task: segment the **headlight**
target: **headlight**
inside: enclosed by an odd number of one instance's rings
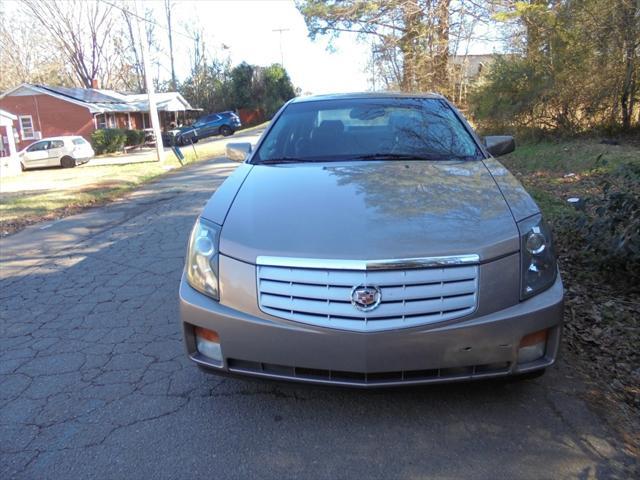
[[[195,289],[219,301],[218,262],[218,251],[219,235],[221,227],[216,224],[200,218],[196,222],[191,233],[187,254],[186,263],[186,277],[189,284]]]
[[[521,299],[526,299],[550,287],[556,281],[557,267],[551,232],[541,215],[536,215],[518,223],[521,241],[521,270],[522,274],[521,285]]]

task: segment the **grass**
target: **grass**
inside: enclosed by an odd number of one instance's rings
[[[640,163],[640,146],[633,144],[610,145],[602,144],[596,139],[573,139],[565,140],[532,142],[519,145],[515,152],[500,159],[522,182],[538,203],[543,212],[550,218],[557,218],[563,214],[571,214],[574,209],[566,202],[569,197],[584,198],[597,193],[597,179],[612,172],[620,165],[626,163]]]
[[[90,163],[71,169],[54,168],[29,171],[13,177],[8,177],[0,179],[0,237],[14,233],[31,224],[43,221],[56,219],[76,213],[90,206],[101,205],[114,200],[143,184],[164,175],[169,171],[183,166],[172,152],[167,152],[164,163],[155,162],[155,151],[135,157],[135,163],[106,164],[98,165]],[[230,136],[226,141],[200,142],[195,145],[195,153],[191,146],[182,147],[185,156],[184,165],[224,155],[226,142],[235,140]],[[105,156],[96,158],[96,163],[105,160]],[[249,133],[263,125],[245,130]],[[244,138],[235,141],[250,141]]]
[[[89,206],[104,204],[117,198],[140,185],[166,173],[170,167],[176,168],[180,165],[174,159],[161,164],[154,162],[146,162],[133,164],[77,168],[73,170],[75,177],[69,178],[50,170],[42,170],[27,173],[41,178],[45,176],[60,185],[59,189],[46,190],[41,192],[31,191],[3,194],[0,206],[0,222],[3,226],[0,232],[3,236],[18,231],[26,226],[40,221],[56,219],[75,213]]]

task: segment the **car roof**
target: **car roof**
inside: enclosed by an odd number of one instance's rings
[[[213,112],[206,114],[205,114],[198,118],[204,118],[215,115],[221,115],[235,113],[232,111],[222,111],[220,112]]]
[[[42,138],[33,143],[39,142],[41,141],[60,140],[83,138],[83,137],[75,135],[71,136],[62,136],[48,137]]]
[[[442,95],[435,93],[428,92],[424,93],[388,92],[354,92],[350,93],[345,93],[325,94],[296,97],[290,103],[300,103],[318,101],[352,99],[381,99],[404,98],[428,98],[445,99]]]

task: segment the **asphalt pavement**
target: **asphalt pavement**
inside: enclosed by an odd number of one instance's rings
[[[524,382],[487,382],[376,391],[353,390],[211,376],[200,371],[185,357],[178,318],[177,293],[189,231],[203,204],[236,165],[218,159],[190,166],[149,185],[121,201],[52,223],[33,226],[0,242],[0,478],[38,479],[311,478],[343,479],[392,478],[494,479],[627,478],[636,460],[623,452],[621,439],[586,402],[586,386],[563,360],[540,379]]]

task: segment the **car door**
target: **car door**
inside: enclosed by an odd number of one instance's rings
[[[195,136],[198,137],[204,136],[204,132],[205,124],[206,117],[204,118],[198,119],[191,127],[194,132],[195,130]]]
[[[220,132],[220,128],[223,122],[223,120],[221,116],[216,114],[217,115],[212,115],[212,118],[210,123],[209,124],[209,135],[218,135]]]
[[[47,148],[47,154],[46,166],[60,166],[60,160],[65,154],[65,145],[63,140],[51,140]]]
[[[47,163],[49,152],[48,154],[49,140],[37,142],[28,147],[25,152],[22,159],[22,163],[24,164],[25,168],[29,168],[45,166]]]
[[[204,120],[203,125],[199,128],[198,133],[198,137],[202,138],[203,137],[213,136],[216,132],[216,126],[215,122],[218,117],[215,115],[208,115]]]

